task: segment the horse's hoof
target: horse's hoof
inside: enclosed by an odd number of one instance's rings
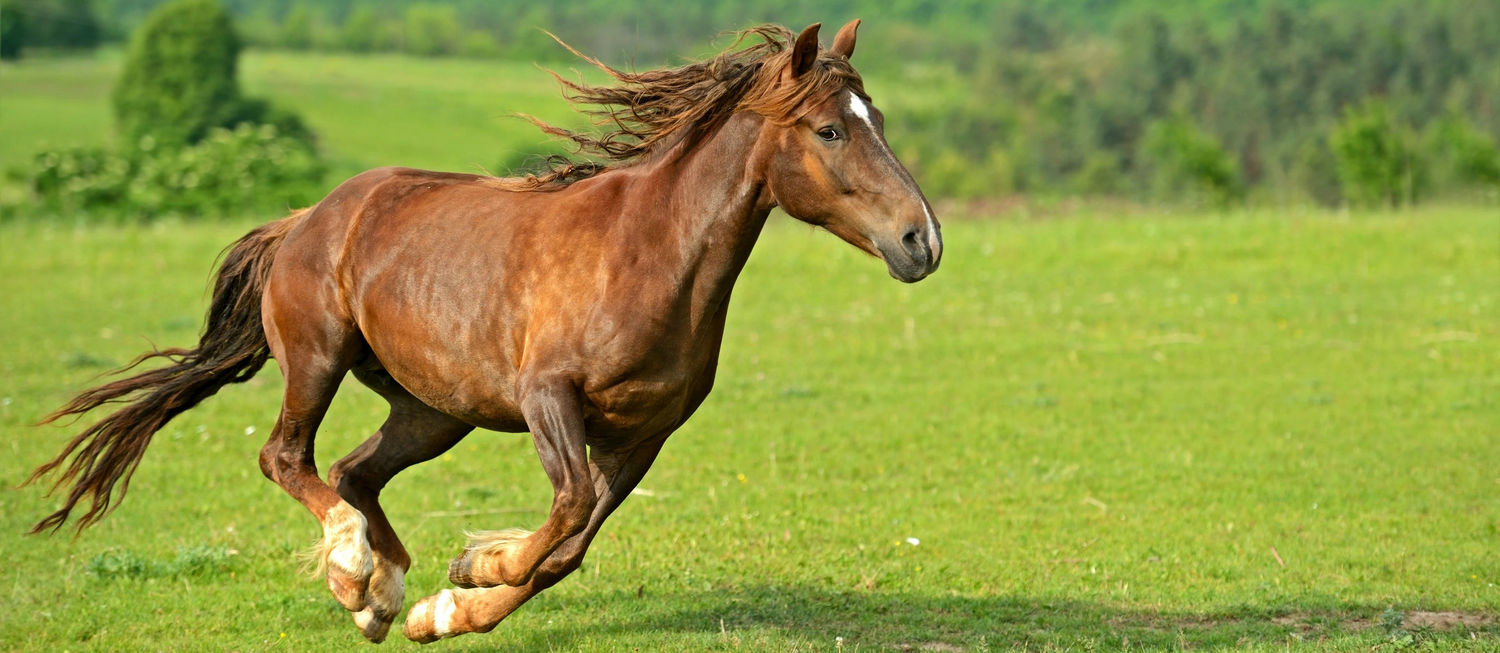
[[[367,606],[361,610],[353,613],[353,619],[364,637],[374,643],[379,643],[385,639],[392,623],[401,610],[404,599],[404,569],[376,554],[374,571],[370,578],[366,594]]]
[[[470,551],[466,551],[449,562],[448,577],[451,583],[460,588],[473,588],[478,586],[473,577],[473,557]]]
[[[429,643],[454,635],[455,618],[459,617],[453,591],[445,589],[432,596],[425,597],[412,606],[403,625],[403,634],[408,639],[421,644]]]
[[[368,607],[363,610],[352,613],[354,622],[366,639],[372,643],[379,643],[383,642],[394,619],[394,615],[388,616],[382,616],[376,613],[373,608]]]

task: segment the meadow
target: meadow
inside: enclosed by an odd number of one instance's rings
[[[319,147],[332,164],[331,181],[380,165],[397,165],[472,172],[495,169],[503,163],[519,164],[548,143],[548,138],[514,113],[535,113],[567,126],[581,123],[567,107],[551,77],[530,63],[462,60],[431,60],[395,55],[321,55],[252,51],[241,58],[240,73],[246,94],[270,98],[302,115],[319,137]],[[91,56],[41,58],[0,65],[0,88],[4,88],[4,109],[0,114],[0,168],[24,165],[43,148],[112,144],[113,138],[109,95],[124,59],[118,50],[102,50]]]
[[[582,569],[488,633],[433,644],[435,650],[928,650],[1496,650],[1500,641],[1500,289],[1500,217],[1493,207],[1434,206],[1393,212],[1084,210],[1040,217],[945,214],[945,264],[931,279],[908,287],[836,238],[775,215],[736,290],[716,390],[600,535]],[[79,428],[30,426],[74,393],[151,346],[186,346],[197,337],[215,254],[266,216],[105,226],[23,215],[0,222],[0,589],[0,650],[346,650],[366,645],[319,581],[299,572],[297,557],[320,533],[302,507],[261,476],[255,459],[279,407],[280,381],[274,368],[213,398],[159,432],[118,512],[82,535],[23,536],[57,502],[37,487],[15,488]],[[304,112],[339,174],[379,163],[490,170],[543,143],[512,111],[563,121],[568,114],[550,79],[527,64],[250,52],[241,62],[246,89]],[[384,503],[417,562],[408,579],[408,602],[446,587],[446,561],[460,550],[462,530],[538,526],[551,492],[526,436],[476,433],[447,455],[404,473],[387,488]],[[39,147],[109,142],[108,90],[118,55],[106,52],[93,59],[41,59],[0,67],[0,167],[23,162]],[[383,403],[351,381],[319,434],[321,469],[359,443],[384,417]],[[396,636],[384,648],[415,649]]]
[[[1393,214],[1075,216],[1051,221],[949,220],[944,269],[913,287],[890,281],[880,264],[783,216],[771,223],[737,290],[716,394],[671,442],[636,496],[607,525],[582,569],[490,633],[437,644],[443,650],[944,650],[1251,649],[1365,650],[1378,645],[1436,650],[1492,650],[1499,642],[1500,447],[1495,214],[1477,209],[1427,209]],[[319,581],[298,574],[296,555],[319,535],[314,520],[258,473],[255,456],[276,414],[280,381],[270,369],[248,384],[231,387],[159,432],[120,510],[81,537],[20,535],[53,504],[37,487],[0,491],[0,554],[7,613],[0,626],[6,649],[338,650],[360,639]],[[148,347],[193,341],[215,252],[253,223],[239,222],[79,228],[24,222],[1,226],[0,477],[9,489],[60,448],[70,429],[28,425],[100,374]],[[443,458],[407,471],[386,490],[388,508],[418,562],[408,581],[411,598],[439,590],[463,529],[537,525],[550,492],[525,436],[477,433]],[[381,402],[351,382],[319,436],[321,467],[354,446],[382,419]]]

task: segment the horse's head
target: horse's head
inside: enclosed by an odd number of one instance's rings
[[[930,206],[911,174],[896,158],[883,136],[883,116],[865,94],[859,77],[849,65],[859,21],[855,19],[839,31],[830,50],[819,52],[817,23],[800,32],[780,72],[781,96],[801,99],[786,119],[767,126],[773,151],[765,180],[776,202],[792,217],[823,227],[853,245],[884,260],[892,277],[907,283],[922,279],[937,269],[943,249],[940,228]]]

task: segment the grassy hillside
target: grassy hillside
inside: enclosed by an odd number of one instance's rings
[[[914,287],[891,282],[880,264],[785,218],[772,221],[736,292],[716,394],[672,441],[636,496],[609,522],[582,569],[490,633],[438,645],[442,650],[1287,650],[1493,650],[1500,645],[1500,501],[1500,349],[1497,218],[1488,211],[1429,209],[1398,214],[1143,216],[1127,222],[1094,215],[1039,222],[949,221],[944,269]],[[249,384],[230,388],[159,433],[120,511],[78,539],[19,535],[52,505],[37,488],[0,490],[0,558],[6,560],[0,649],[349,650],[360,638],[319,582],[298,574],[294,555],[317,537],[315,521],[258,473],[255,456],[275,417],[280,383],[271,369]],[[8,489],[59,449],[72,430],[26,426],[97,376],[147,347],[184,345],[195,336],[213,255],[252,223],[75,229],[34,224],[0,225],[0,481]],[[400,476],[386,491],[388,509],[418,562],[407,582],[411,599],[445,588],[445,562],[459,550],[462,530],[538,525],[550,494],[526,437],[477,433],[449,454]],[[347,386],[319,436],[322,468],[378,425],[382,408],[369,392]]]
[[[514,113],[531,113],[561,124],[582,124],[559,94],[557,85],[545,72],[528,63],[442,59],[421,59],[397,55],[348,55],[266,52],[249,52],[241,60],[242,82],[248,94],[269,98],[302,114],[319,137],[322,150],[335,163],[335,178],[378,165],[403,165],[461,171],[495,170],[500,163],[523,160],[526,154],[543,151],[549,139]],[[0,168],[26,164],[35,152],[50,147],[107,144],[113,139],[109,94],[121,64],[120,53],[107,51],[93,57],[38,58],[0,65],[0,87],[5,95],[0,116]]]

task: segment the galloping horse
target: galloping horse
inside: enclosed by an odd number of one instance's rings
[[[273,357],[285,378],[283,408],[259,459],[261,470],[320,520],[324,532],[317,553],[331,591],[369,641],[381,642],[402,607],[410,558],[379,504],[379,492],[397,472],[442,454],[475,428],[530,433],[555,495],[546,521],[534,532],[511,530],[476,533],[448,569],[455,586],[416,602],[404,623],[404,635],[420,642],[491,629],[521,605],[577,568],[601,525],[643,477],[667,437],[687,420],[711,390],[733,285],[774,206],[884,260],[891,277],[913,283],[937,269],[943,248],[938,224],[917,184],[885,143],[882,121],[851,62],[858,20],[841,28],[830,49],[820,50],[816,23],[796,35],[776,25],[751,28],[724,54],[679,68],[627,74],[584,56],[615,79],[613,87],[560,80],[572,102],[592,106],[607,132],[594,136],[536,123],[575,142],[595,160],[554,160],[545,171],[515,179],[384,167],[350,178],[314,206],[253,230],[230,247],[218,272],[199,346],[148,353],[170,364],[83,392],[47,419],[80,414],[113,401],[129,402],[76,437],[31,479],[62,468],[53,488],[72,483],[65,504],[32,530],[59,529],[82,498],[92,499],[79,529],[105,516],[117,481],[122,495],[154,432],[229,383],[246,381]],[[348,372],[390,402],[390,416],[369,439],[332,466],[325,483],[314,466],[314,437],[341,381]]]

